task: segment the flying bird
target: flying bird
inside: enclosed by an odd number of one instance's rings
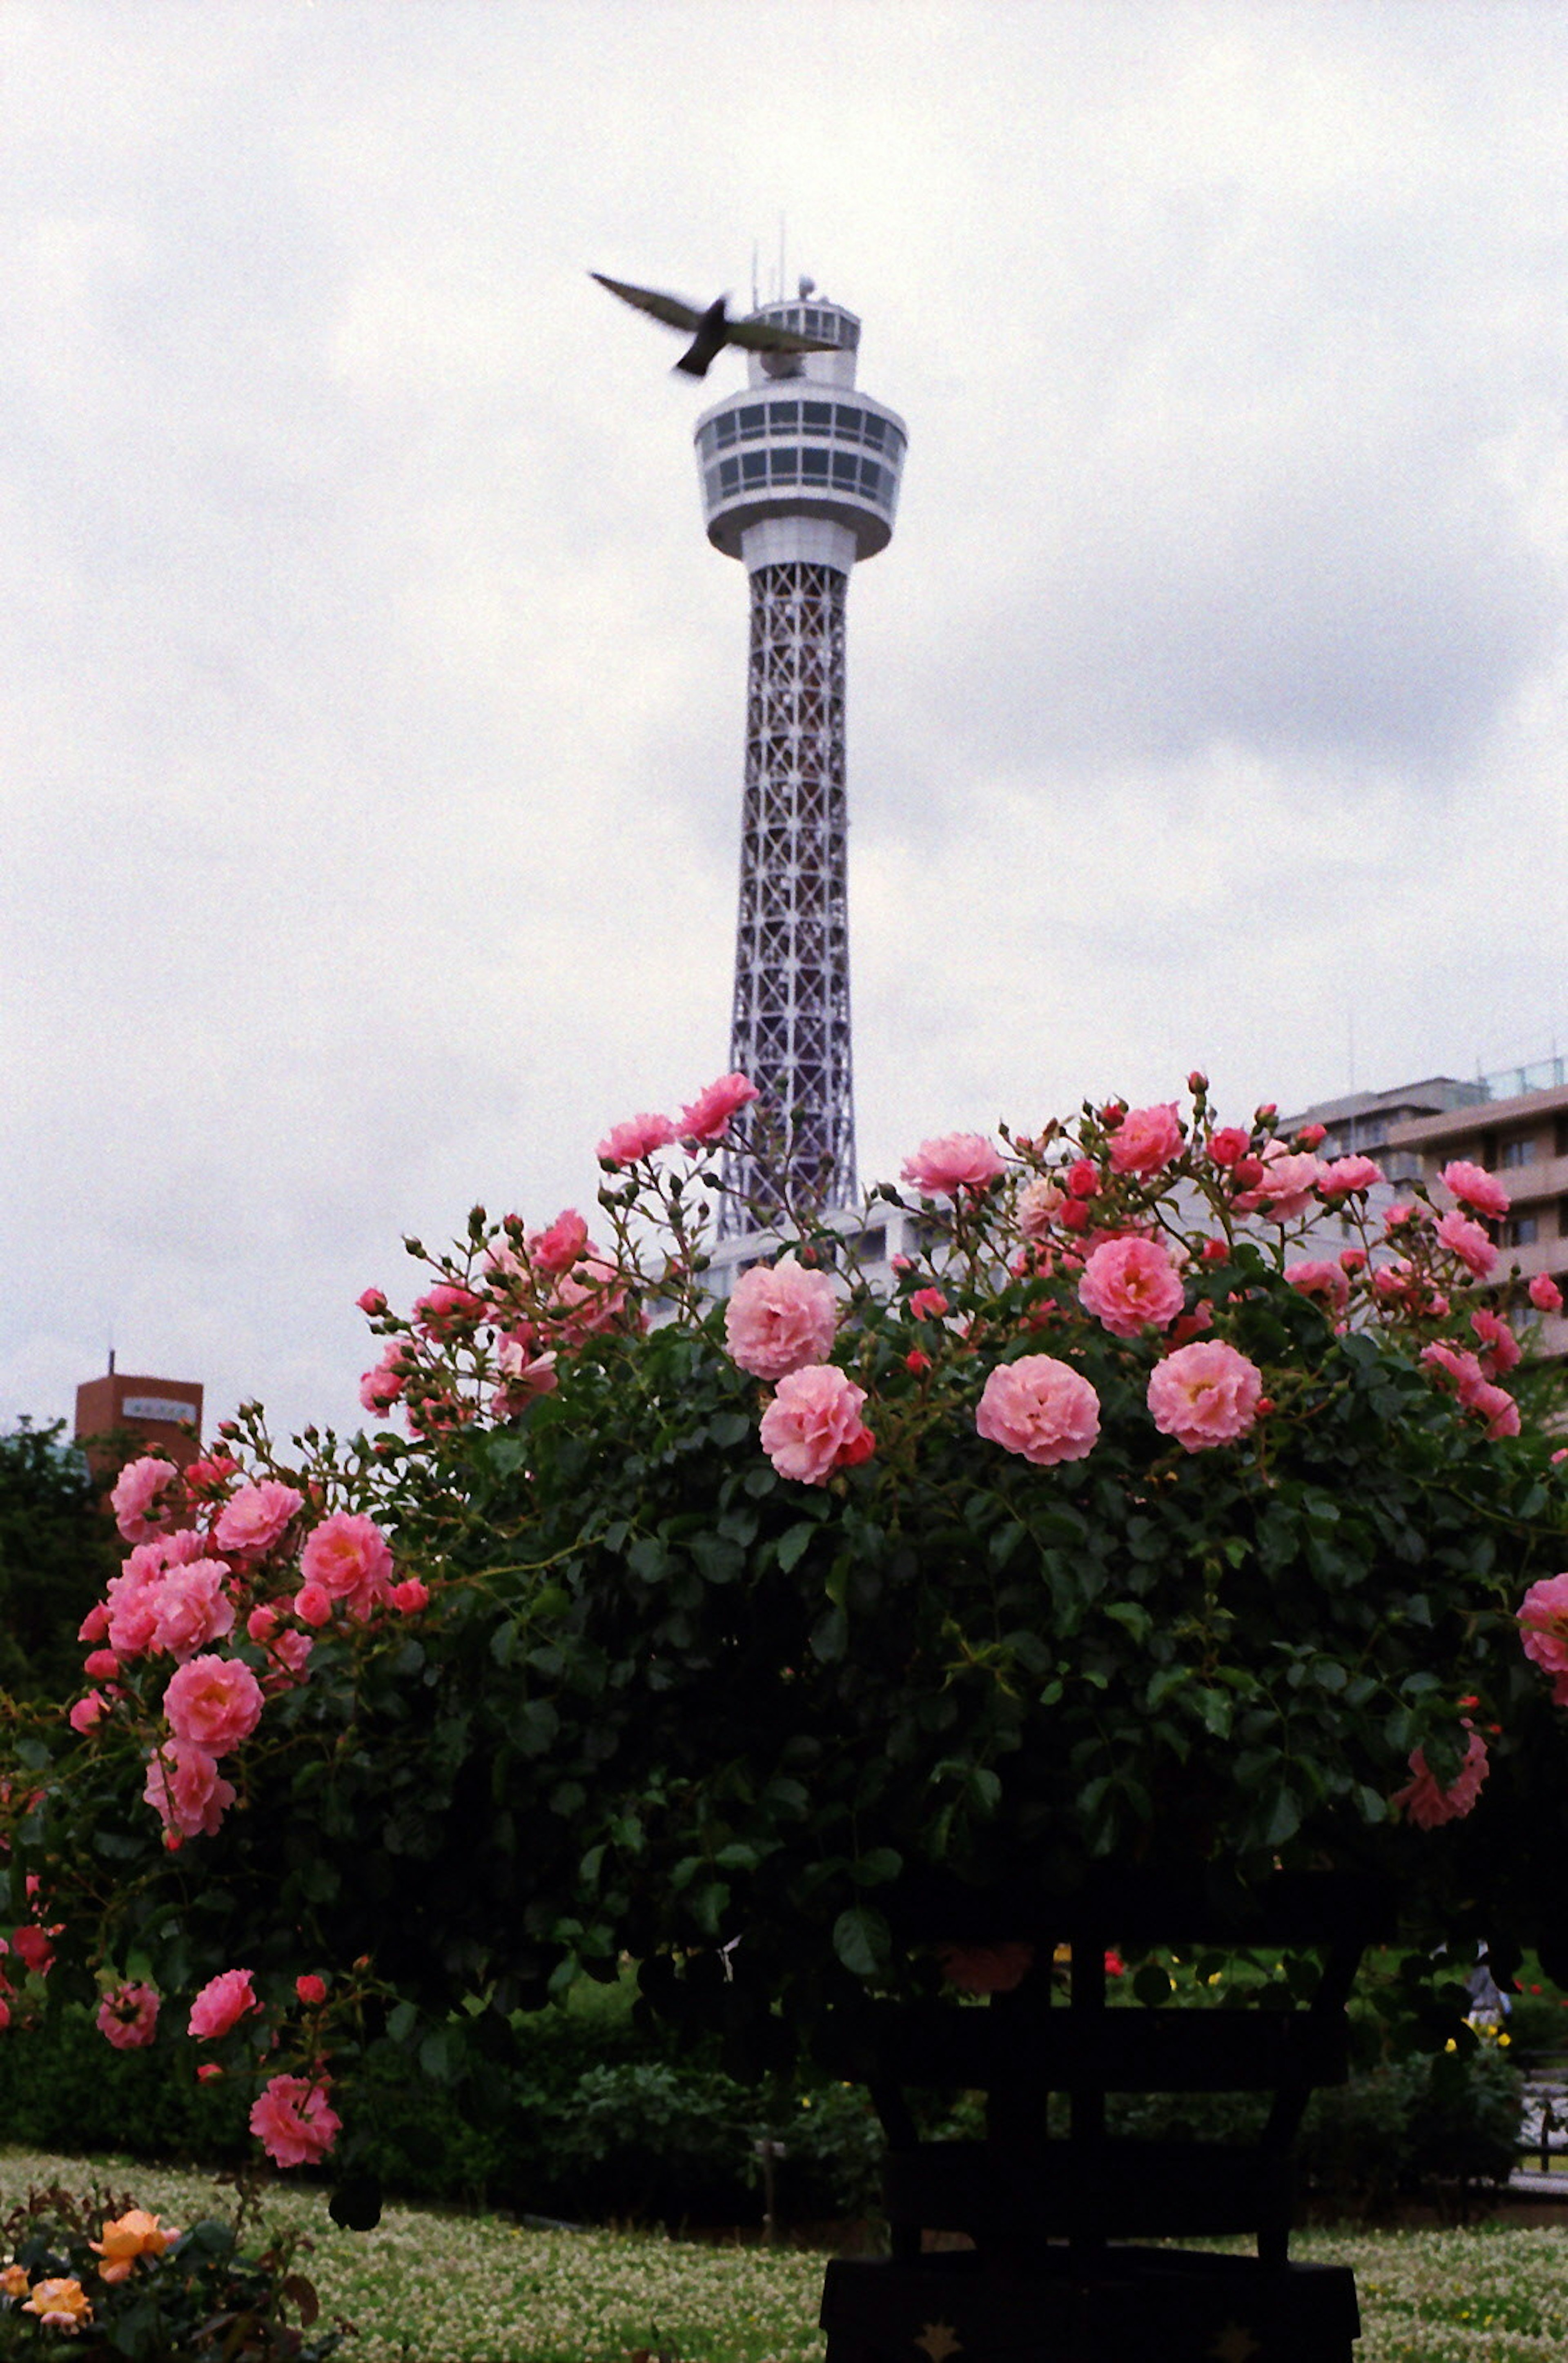
[[[728,343],[765,353],[794,354],[838,349],[833,342],[806,337],[767,321],[748,318],[729,319],[724,295],[704,310],[671,294],[618,282],[595,272],[588,275],[627,303],[693,338],[693,342],[674,368],[701,379],[717,355]]]

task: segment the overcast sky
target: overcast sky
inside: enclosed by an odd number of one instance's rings
[[[1240,5],[550,0],[4,0],[0,14],[0,1048],[4,1068],[0,1417],[61,1415],[114,1339],[121,1368],[206,1381],[210,1419],[259,1392],[281,1421],[357,1422],[364,1284],[406,1289],[401,1234],[450,1235],[475,1199],[541,1221],[594,1195],[595,1141],[622,1115],[677,1104],[727,1066],[748,622],[744,572],[704,541],[689,432],[698,409],[741,380],[732,353],[703,387],[670,373],[676,340],[592,284],[590,268],[707,298],[774,292],[780,256],[863,316],[860,383],[910,423],[898,534],[850,590],[851,886],[861,1169],[874,1179],[932,1132],[1035,1121],[1090,1093],[1166,1098],[1202,1062],[1232,1111],[1545,1054],[1562,1035],[1568,647],[1568,15],[1560,3]]]

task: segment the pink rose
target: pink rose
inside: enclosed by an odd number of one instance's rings
[[[1339,1264],[1322,1260],[1304,1259],[1286,1266],[1284,1275],[1286,1281],[1302,1293],[1321,1299],[1329,1309],[1338,1312],[1347,1304],[1350,1292],[1348,1277]]]
[[[1036,1176],[1026,1184],[1019,1193],[1016,1212],[1018,1230],[1026,1239],[1040,1241],[1049,1237],[1052,1220],[1063,1203],[1064,1193],[1059,1183],[1043,1176]]]
[[[138,1544],[157,1527],[167,1524],[170,1514],[161,1498],[178,1481],[179,1472],[174,1463],[149,1455],[126,1465],[110,1495],[119,1534],[127,1540]]]
[[[901,1178],[927,1195],[954,1195],[962,1189],[982,1190],[1003,1174],[1006,1168],[992,1142],[985,1136],[960,1133],[923,1141],[903,1165]]]
[[[216,1833],[227,1807],[234,1803],[236,1792],[232,1785],[219,1777],[214,1757],[199,1747],[177,1741],[164,1744],[150,1757],[143,1800],[160,1813],[171,1839]]]
[[[1215,1164],[1232,1168],[1248,1155],[1251,1146],[1251,1134],[1243,1128],[1230,1126],[1218,1129],[1208,1136],[1206,1145],[1207,1155]]]
[[[206,1654],[191,1659],[172,1676],[163,1694],[163,1709],[175,1740],[217,1758],[238,1747],[255,1729],[264,1704],[261,1690],[250,1668],[239,1660]]]
[[[318,2007],[326,2002],[328,1991],[327,1982],[318,1975],[306,1972],[295,1979],[295,1991],[299,2000],[308,2007]]]
[[[416,1300],[411,1314],[421,1335],[438,1342],[471,1329],[483,1319],[487,1308],[485,1300],[469,1289],[441,1282]]]
[[[123,1983],[104,1997],[95,2016],[96,2028],[115,2048],[124,2050],[144,2047],[153,2043],[160,2007],[160,1997],[154,1989],[144,1984]]]
[[[571,1270],[562,1273],[551,1289],[550,1304],[569,1334],[585,1335],[612,1328],[622,1315],[627,1292],[618,1270],[594,1250],[577,1261]]]
[[[1351,1155],[1332,1160],[1322,1168],[1318,1183],[1319,1193],[1326,1199],[1333,1200],[1365,1192],[1385,1182],[1385,1177],[1382,1170],[1372,1159],[1360,1155]]]
[[[417,1614],[428,1605],[429,1594],[427,1585],[418,1578],[411,1576],[392,1588],[389,1594],[390,1604],[400,1614]]]
[[[1508,1324],[1488,1310],[1483,1308],[1471,1313],[1471,1326],[1479,1341],[1486,1349],[1488,1365],[1494,1375],[1501,1375],[1517,1366],[1521,1358],[1521,1347]]]
[[[1497,1249],[1480,1225],[1453,1210],[1443,1215],[1436,1225],[1437,1236],[1441,1244],[1461,1259],[1473,1275],[1483,1279],[1487,1278],[1497,1262]]]
[[[979,1435],[1038,1466],[1051,1466],[1086,1457],[1099,1435],[1099,1400],[1091,1383],[1060,1359],[1035,1354],[995,1368],[989,1374],[976,1409],[975,1425]]]
[[[782,1377],[760,1424],[760,1440],[780,1476],[812,1484],[824,1484],[836,1469],[851,1466],[867,1458],[874,1448],[874,1437],[859,1417],[866,1392],[833,1366],[817,1364],[796,1369]]]
[[[331,1619],[333,1606],[332,1598],[320,1583],[303,1585],[295,1595],[292,1604],[294,1612],[302,1621],[317,1628],[323,1626]]]
[[[1489,1219],[1499,1219],[1508,1213],[1511,1202],[1507,1190],[1495,1176],[1469,1160],[1453,1160],[1442,1170],[1439,1177],[1443,1185],[1458,1202]]]
[[[204,1559],[169,1569],[159,1581],[151,1600],[155,1618],[148,1647],[154,1653],[166,1653],[183,1660],[206,1645],[231,1632],[235,1619],[234,1606],[225,1588],[230,1572],[224,1560]]]
[[[342,2125],[328,2102],[324,2087],[298,2077],[279,2074],[271,2079],[252,2106],[249,2121],[250,2132],[260,2140],[276,2165],[286,2168],[317,2162],[331,2150]]]
[[[1251,1186],[1251,1203],[1270,1219],[1283,1223],[1296,1218],[1309,1204],[1323,1168],[1319,1159],[1312,1152],[1293,1152],[1277,1139],[1270,1141],[1262,1153],[1262,1173]]]
[[[362,1408],[373,1413],[384,1413],[397,1401],[406,1383],[406,1371],[403,1367],[406,1349],[402,1340],[393,1340],[387,1346],[379,1363],[361,1377],[359,1396]]]
[[[1466,1815],[1473,1809],[1489,1768],[1485,1740],[1466,1721],[1463,1727],[1472,1732],[1465,1757],[1451,1788],[1442,1790],[1429,1769],[1424,1753],[1418,1747],[1409,1755],[1408,1763],[1415,1779],[1388,1801],[1394,1808],[1404,1807],[1416,1826],[1429,1830]]]
[[[1538,1273],[1529,1280],[1527,1292],[1530,1303],[1539,1311],[1549,1314],[1560,1314],[1564,1304],[1561,1290],[1552,1279],[1545,1273]]]
[[[95,1728],[108,1709],[109,1703],[102,1692],[94,1687],[71,1706],[68,1714],[69,1726],[79,1735],[84,1735]]]
[[[1117,1173],[1150,1177],[1163,1170],[1180,1155],[1184,1141],[1174,1102],[1130,1111],[1125,1115],[1112,1137],[1109,1151],[1110,1169]]]
[[[1094,1249],[1086,1260],[1077,1289],[1081,1304],[1114,1336],[1124,1338],[1135,1337],[1146,1326],[1163,1328],[1183,1311],[1184,1288],[1162,1244],[1135,1236],[1106,1240]]]
[[[662,1114],[643,1114],[616,1125],[598,1147],[597,1157],[601,1164],[617,1168],[637,1163],[662,1148],[671,1145],[677,1136],[672,1120]]]
[[[220,1551],[260,1553],[271,1548],[282,1537],[295,1516],[304,1505],[304,1497],[298,1491],[275,1480],[265,1480],[258,1484],[242,1488],[224,1507],[214,1532],[214,1541]]]
[[[975,1995],[1014,1991],[1033,1966],[1036,1948],[1027,1942],[1011,1942],[990,1946],[968,1946],[948,1942],[936,1945],[935,1955],[942,1977],[962,1993]]]
[[[556,1351],[533,1352],[531,1326],[525,1325],[523,1330],[509,1333],[499,1339],[495,1350],[498,1382],[491,1393],[490,1405],[493,1415],[499,1419],[516,1419],[535,1398],[554,1391],[558,1385]]]
[[[204,2040],[215,2040],[228,2035],[243,2017],[261,2007],[253,1989],[251,1970],[233,1969],[214,1977],[194,1999],[186,2030],[190,2036]]]
[[[373,1319],[384,1315],[388,1309],[388,1301],[384,1292],[375,1286],[366,1288],[355,1301],[358,1307]]]
[[[680,1137],[690,1145],[716,1142],[726,1137],[730,1120],[741,1108],[759,1098],[757,1088],[744,1075],[735,1072],[721,1077],[705,1089],[692,1104],[683,1107]]]
[[[1150,1378],[1147,1392],[1148,1405],[1157,1428],[1192,1453],[1235,1441],[1251,1430],[1262,1392],[1262,1374],[1250,1359],[1224,1341],[1205,1340],[1180,1348],[1160,1362]]]
[[[1535,1663],[1556,1677],[1568,1676],[1568,1572],[1535,1581],[1528,1590],[1518,1614],[1525,1654]]]
[[[391,1550],[382,1531],[370,1517],[339,1511],[327,1518],[307,1536],[299,1562],[306,1587],[317,1586],[333,1597],[343,1599],[356,1620],[362,1623],[389,1592],[394,1564]]]
[[[1467,1403],[1465,1407],[1485,1419],[1487,1437],[1494,1441],[1520,1433],[1521,1419],[1518,1403],[1506,1389],[1484,1381]]]
[[[563,1210],[547,1229],[528,1235],[526,1248],[530,1267],[538,1273],[550,1277],[567,1270],[583,1256],[589,1243],[586,1221],[574,1208]]]
[[[164,1575],[171,1568],[188,1564],[206,1556],[208,1548],[203,1537],[192,1529],[146,1540],[131,1551],[120,1574],[111,1580],[105,1594],[109,1645],[122,1658],[136,1657],[150,1647],[157,1624],[159,1598]]]
[[[773,1265],[755,1264],[737,1279],[727,1307],[725,1324],[728,1351],[740,1368],[755,1377],[772,1383],[809,1364],[822,1363],[830,1350],[839,1321],[839,1300],[832,1281],[824,1272],[804,1269],[792,1252]]]

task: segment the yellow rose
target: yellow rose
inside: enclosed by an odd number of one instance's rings
[[[143,2256],[159,2258],[180,2235],[175,2227],[163,2228],[157,2216],[139,2209],[132,2209],[120,2218],[105,2221],[100,2240],[87,2245],[103,2258],[99,2277],[107,2283],[118,2283],[128,2277],[137,2259]]]
[[[29,2283],[26,2269],[17,2263],[12,2263],[0,2271],[0,2296],[9,2299],[23,2297],[28,2293]]]

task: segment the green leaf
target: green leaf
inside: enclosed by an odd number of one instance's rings
[[[641,1536],[634,1542],[627,1554],[627,1560],[633,1572],[644,1582],[651,1584],[663,1581],[668,1572],[669,1554],[662,1539],[655,1536]]]
[[[843,1607],[835,1604],[823,1614],[812,1629],[809,1645],[813,1654],[824,1666],[840,1660],[846,1653],[848,1637],[848,1620]]]
[[[863,1979],[872,1979],[885,1970],[890,1956],[890,1932],[884,1916],[868,1904],[851,1906],[840,1914],[834,1925],[833,1942],[837,1957],[851,1973]]]
[[[490,1642],[490,1655],[497,1667],[505,1669],[510,1666],[515,1656],[519,1637],[518,1626],[509,1621],[498,1626],[492,1635]]]
[[[406,2041],[416,2026],[418,2016],[417,2007],[412,2001],[405,2000],[396,2003],[387,2014],[387,2032],[393,2040],[401,2043]]]
[[[775,1546],[776,1563],[784,1573],[792,1572],[816,1538],[818,1531],[817,1525],[811,1522],[799,1522],[788,1528]]]
[[[1153,1630],[1152,1620],[1148,1610],[1140,1602],[1121,1601],[1108,1604],[1105,1612],[1107,1617],[1120,1625],[1134,1639],[1141,1643],[1149,1639]]]
[[[851,1874],[858,1886],[872,1886],[889,1883],[897,1878],[903,1867],[903,1857],[895,1848],[883,1847],[872,1849],[855,1858],[851,1867]]]
[[[547,1751],[559,1731],[560,1720],[555,1708],[545,1699],[529,1699],[523,1703],[516,1725],[516,1744],[522,1754],[528,1757],[541,1756]]]

